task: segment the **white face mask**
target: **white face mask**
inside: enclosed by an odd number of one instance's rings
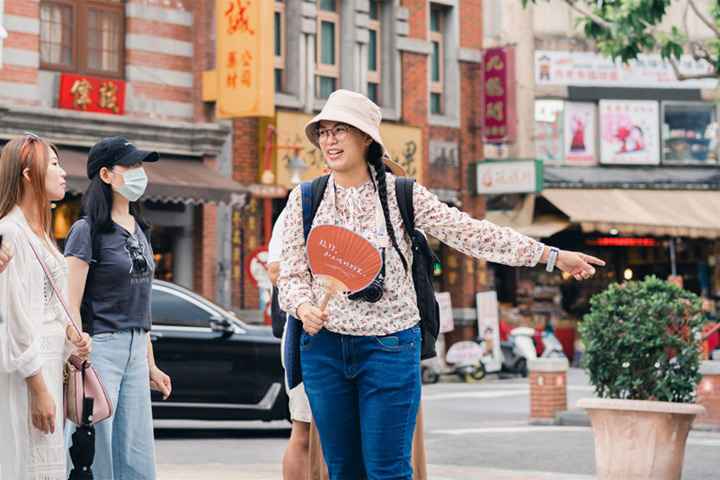
[[[123,172],[117,172],[113,171],[113,173],[121,174],[124,180],[124,186],[119,187],[111,183],[123,197],[132,202],[137,201],[144,193],[148,183],[148,180],[144,168],[140,167]]]

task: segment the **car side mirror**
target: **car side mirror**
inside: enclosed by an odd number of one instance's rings
[[[227,319],[223,317],[218,316],[214,316],[210,318],[210,327],[212,331],[221,332],[225,333],[232,332],[232,323]]]

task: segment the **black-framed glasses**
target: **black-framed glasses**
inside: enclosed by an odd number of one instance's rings
[[[326,143],[329,139],[331,133],[337,141],[341,141],[348,137],[347,136],[349,131],[349,129],[353,127],[349,125],[337,125],[331,129],[319,129],[315,131],[315,135],[319,143],[322,144]]]
[[[138,273],[145,273],[148,269],[148,262],[144,254],[144,243],[140,242],[136,235],[131,235],[127,237],[124,247],[125,251],[126,251],[131,262],[130,274],[135,269]]]

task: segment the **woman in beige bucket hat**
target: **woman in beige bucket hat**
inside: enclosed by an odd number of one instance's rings
[[[333,171],[312,225],[335,224],[348,228],[365,237],[383,253],[385,277],[375,279],[385,288],[379,297],[333,295],[323,312],[318,308],[325,291],[313,278],[309,269],[303,229],[301,191],[297,187],[290,195],[286,209],[283,255],[278,283],[281,307],[304,324],[300,341],[302,375],[331,479],[411,479],[411,445],[420,398],[420,320],[411,269],[412,255],[410,240],[404,229],[395,193],[395,175],[404,175],[404,171],[391,160],[379,134],[381,115],[378,107],[363,95],[341,89],[331,95],[322,111],[305,126],[306,137],[318,148]],[[441,202],[423,186],[414,183],[413,202],[416,226],[462,252],[485,260],[517,266],[532,266],[544,262],[570,273],[578,280],[588,278],[596,272],[590,263],[604,265],[602,260],[576,252],[558,251],[510,229],[473,219],[466,214]]]

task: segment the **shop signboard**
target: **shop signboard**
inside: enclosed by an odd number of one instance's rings
[[[271,184],[268,185],[264,184],[253,184],[249,186],[250,193],[253,197],[266,199],[271,198],[282,198],[286,197],[288,192],[287,188],[281,185]]]
[[[476,293],[478,328],[479,337],[483,343],[485,348],[485,354],[483,361],[488,372],[501,370],[501,356],[499,332],[499,321],[497,293],[494,291]]]
[[[644,165],[659,164],[660,158],[659,147],[660,143],[659,132],[659,110],[657,101],[605,100],[601,100],[599,104],[601,141],[601,164],[640,164]]]
[[[452,310],[451,294],[448,292],[436,292],[435,295],[439,306],[440,322],[440,333],[446,333],[454,330],[454,320]]]
[[[563,129],[564,117],[563,113],[564,109],[564,101],[560,100],[537,100],[535,103],[535,129],[536,137],[535,141],[536,149],[536,157],[547,163],[560,163],[563,159],[564,154]]]
[[[217,27],[217,114],[220,118],[270,116],[274,115],[274,57],[273,53],[274,17],[273,2],[232,0],[216,0]]]
[[[403,167],[409,177],[414,177],[419,183],[423,183],[423,179],[421,149],[423,144],[421,128],[382,123],[379,130],[385,146],[388,150],[391,158]],[[288,112],[278,112],[274,123],[278,132],[288,139],[291,144],[300,147],[298,154],[308,168],[303,175],[303,180],[310,180],[322,174],[322,168],[324,161],[321,151],[313,146],[307,139],[304,132],[304,127],[314,117],[310,115]],[[276,183],[291,189],[297,186],[290,182],[291,171],[285,166],[295,158],[295,150],[277,150],[274,173],[276,177]],[[259,162],[263,161],[264,151],[259,151]],[[281,141],[276,140],[279,146],[288,146]],[[266,138],[262,131],[260,138]]]
[[[582,165],[589,165],[597,163],[596,156],[596,107],[594,103],[586,102],[565,102],[564,141],[565,164]]]
[[[126,82],[121,80],[91,77],[84,75],[78,75],[62,73],[60,77],[60,87],[58,101],[59,108],[79,111],[120,115],[124,114],[126,90]]]
[[[482,136],[484,142],[495,143],[514,142],[516,137],[515,72],[515,60],[514,47],[503,47],[490,49],[483,51],[482,66],[482,96],[483,100],[482,117]]]
[[[615,61],[599,53],[589,52],[551,51],[540,50],[535,52],[535,84],[541,85],[624,87],[635,88],[716,89],[717,79],[678,80],[669,62],[657,54],[639,54],[637,60],[630,60],[625,65],[619,60]],[[705,60],[695,60],[691,55],[683,55],[679,63],[680,72],[688,75],[713,73],[712,66]]]
[[[538,193],[543,190],[544,182],[544,172],[542,159],[488,159],[484,161],[476,163],[476,192],[483,195],[492,194],[521,193]]]

